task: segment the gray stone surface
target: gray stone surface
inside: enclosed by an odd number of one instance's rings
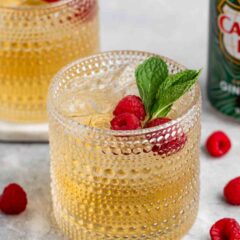
[[[205,93],[206,71],[207,29],[208,0],[147,0],[101,0],[102,16],[102,45],[104,50],[117,49],[135,49],[151,51],[165,55],[191,68],[199,68],[204,67],[201,83],[204,95],[203,100],[204,105],[202,122],[203,127],[202,136],[202,147],[206,138],[212,131],[221,129],[227,132],[233,141],[233,149],[227,156],[219,160],[214,160],[208,157],[202,148],[201,155],[201,200],[198,218],[194,226],[184,240],[209,240],[208,233],[211,224],[216,220],[223,217],[234,217],[240,220],[240,208],[228,206],[222,199],[222,189],[226,182],[232,178],[239,175],[240,155],[240,125],[215,112],[206,101]],[[13,181],[21,183],[28,193],[29,203],[27,211],[16,217],[7,217],[0,214],[0,240],[60,240],[64,239],[57,231],[52,217],[49,181],[49,157],[47,144],[13,144],[1,143],[0,148],[0,190],[8,183]]]

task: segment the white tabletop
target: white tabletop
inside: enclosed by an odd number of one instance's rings
[[[103,50],[124,49],[134,49],[150,51],[165,55],[191,68],[205,68],[201,78],[201,84],[203,88],[203,114],[202,123],[203,127],[202,136],[202,145],[204,145],[205,139],[212,131],[220,129],[228,133],[232,140],[233,146],[232,151],[225,157],[219,160],[210,159],[202,148],[201,155],[201,192],[200,209],[197,221],[184,240],[207,240],[209,228],[213,222],[222,217],[233,217],[240,220],[240,207],[227,206],[222,199],[222,189],[228,180],[239,175],[240,163],[240,125],[216,113],[209,105],[205,96],[207,45],[208,17],[208,0],[107,0],[101,0],[102,46]],[[49,182],[49,157],[47,144],[13,144],[1,143],[0,148],[0,189],[9,182],[17,182],[23,185],[28,193],[29,201],[28,210],[19,216],[9,217],[0,214],[0,240],[60,240],[64,239],[56,230],[52,221],[51,200]]]

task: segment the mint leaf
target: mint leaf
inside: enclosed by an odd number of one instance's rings
[[[174,75],[169,75],[161,85],[159,86],[155,101],[155,103],[151,110],[150,114],[150,118],[153,119],[166,116],[169,113],[174,102],[177,100],[189,90],[196,82],[200,74],[200,71],[190,70],[186,70],[181,72]]]
[[[159,57],[155,56],[148,59],[138,66],[135,73],[138,89],[146,110],[149,115],[150,113],[152,108],[154,104],[157,93],[160,85],[164,82],[168,75],[168,68],[166,63]]]

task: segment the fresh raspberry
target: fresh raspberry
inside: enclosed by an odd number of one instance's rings
[[[12,183],[5,188],[0,198],[0,208],[3,213],[11,215],[19,214],[25,210],[27,205],[27,196],[25,192],[22,187],[17,184],[13,183]]]
[[[238,223],[235,219],[225,218],[218,221],[211,227],[210,232],[211,240],[240,240],[240,226]]]
[[[131,113],[135,115],[136,117],[142,121],[145,119],[146,114],[145,110],[144,105],[140,97],[133,95],[129,95],[125,97],[117,104],[117,105],[113,113],[116,117],[117,116],[123,113]]]
[[[216,157],[220,157],[224,155],[230,150],[231,146],[231,142],[229,138],[224,132],[220,131],[217,131],[212,134],[211,134],[207,140],[206,145],[207,150],[211,156]]]
[[[154,127],[165,124],[166,123],[171,121],[171,119],[167,118],[159,118],[155,119],[151,121],[146,124],[145,128],[149,128]]]
[[[161,130],[159,130],[154,136],[154,138],[159,139],[159,142],[154,144],[152,151],[159,154],[159,155],[166,154],[170,154],[178,151],[183,148],[187,140],[187,138],[183,131],[183,130],[180,126],[174,128],[174,126]],[[171,119],[167,118],[158,118],[151,121],[146,124],[145,128],[149,128],[158,126],[166,123],[172,121]]]
[[[227,202],[233,205],[240,205],[240,177],[238,177],[232,180],[225,186],[224,191],[224,196]]]
[[[133,130],[140,129],[141,127],[141,123],[139,119],[133,114],[129,113],[124,113],[114,117],[114,118],[111,122],[111,129],[114,130]]]

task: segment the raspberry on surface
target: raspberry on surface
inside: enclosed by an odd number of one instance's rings
[[[117,116],[123,113],[130,113],[135,115],[138,119],[142,121],[145,119],[146,115],[144,105],[140,97],[133,95],[129,95],[120,100],[120,101],[113,112],[114,115]]]
[[[159,154],[157,155],[161,155],[165,154],[168,155],[177,152],[183,148],[187,140],[187,136],[186,135],[183,131],[179,125],[174,131],[173,128],[167,128],[163,130],[159,130],[155,135],[154,138],[158,139],[162,139],[157,143],[154,143],[152,150],[153,152]],[[145,126],[145,128],[150,128],[165,124],[166,123],[172,121],[171,119],[167,118],[158,118],[148,122]],[[168,134],[165,133],[167,130]]]
[[[231,142],[229,138],[224,132],[220,131],[216,131],[209,136],[206,143],[206,148],[209,154],[214,157],[218,158],[223,156],[228,153],[231,148]]]
[[[240,177],[236,177],[238,178],[233,179],[225,186],[224,191],[224,195],[225,199],[229,204],[236,205],[240,205]]]
[[[211,240],[240,240],[240,226],[238,222],[234,219],[228,218],[223,218],[215,223],[211,228],[210,231]]]
[[[134,130],[141,129],[141,123],[139,119],[133,114],[129,113],[123,113],[113,118],[113,120],[111,122],[111,129],[114,130]]]
[[[2,212],[6,214],[13,215],[19,214],[25,210],[27,205],[27,197],[26,193],[21,186],[15,183],[11,183],[6,187],[5,188],[0,198],[0,208]]]

